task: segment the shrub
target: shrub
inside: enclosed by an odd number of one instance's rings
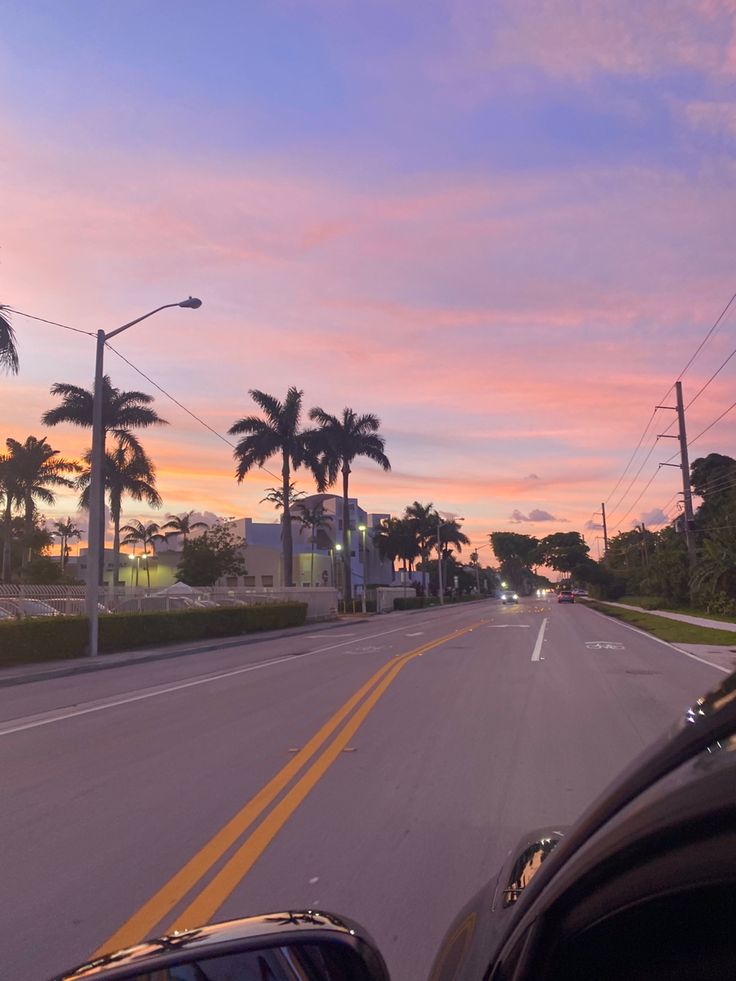
[[[78,657],[84,654],[88,631],[87,618],[80,616],[71,617],[50,617],[4,621],[0,621],[0,665],[7,665],[45,660],[57,660]]]
[[[649,610],[660,610],[665,608],[669,605],[666,599],[662,597],[651,596],[641,598],[638,605],[640,605],[642,609]]]
[[[102,615],[99,620],[99,651],[104,653],[177,642],[238,635],[246,633],[303,625],[306,621],[307,603],[287,602],[249,606],[240,606],[165,612],[125,613]],[[0,623],[0,665],[80,657],[84,655],[87,641],[87,617],[36,618]]]
[[[393,610],[410,610],[439,605],[439,599],[436,597],[398,597],[393,600]]]

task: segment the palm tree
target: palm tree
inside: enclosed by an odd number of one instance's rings
[[[184,545],[187,543],[189,535],[193,530],[201,528],[209,528],[208,523],[201,521],[191,521],[194,511],[193,509],[180,515],[168,515],[168,520],[162,527],[166,539],[182,536]]]
[[[142,543],[144,557],[148,556],[148,547],[150,544],[152,553],[155,554],[155,543],[165,537],[160,534],[161,528],[156,522],[152,522],[145,524],[139,520],[133,520],[130,525],[123,526],[120,530],[126,534],[121,543],[128,544]],[[150,570],[146,561],[146,567],[148,587],[150,588]],[[138,584],[136,576],[136,585]]]
[[[53,524],[56,530],[53,534],[60,538],[60,564],[62,573],[63,573],[67,556],[70,550],[68,543],[75,538],[78,540],[82,537],[82,529],[75,526],[71,518],[67,517],[66,521],[57,521]]]
[[[310,410],[310,418],[317,422],[320,428],[315,444],[321,453],[315,472],[320,492],[334,484],[342,472],[343,492],[343,535],[344,597],[346,602],[352,599],[349,500],[349,476],[352,463],[357,456],[364,456],[376,462],[387,472],[392,468],[384,452],[385,440],[378,433],[380,421],[375,414],[357,415],[351,408],[345,407],[340,418],[325,412],[320,406]]]
[[[112,434],[118,443],[143,452],[141,444],[132,430],[167,424],[150,406],[154,399],[146,393],[135,391],[123,391],[112,386],[108,375],[103,377],[102,396],[103,442],[103,455],[105,451],[105,441],[107,434]],[[44,413],[42,419],[43,423],[53,426],[66,422],[85,428],[92,428],[94,392],[75,385],[64,383],[55,383],[50,390],[52,395],[60,397],[60,404]],[[105,542],[105,517],[103,508],[100,515],[100,541]]]
[[[156,488],[156,472],[154,464],[142,449],[137,450],[133,447],[118,442],[114,449],[105,452],[104,461],[104,486],[109,496],[110,514],[113,525],[113,585],[117,586],[119,579],[120,557],[120,527],[123,495],[127,495],[137,501],[145,501],[151,508],[159,508],[162,504],[162,500]],[[80,499],[80,508],[89,509],[90,480],[91,476],[91,451],[85,454],[87,469],[83,471],[77,481],[77,487],[83,490]]]
[[[317,534],[320,529],[327,528],[332,522],[332,515],[326,513],[323,501],[319,501],[312,506],[300,501],[295,504],[296,514],[292,517],[300,522],[300,528],[310,528],[311,551],[310,570],[310,585],[314,587],[314,557]]]
[[[137,391],[123,391],[112,386],[110,379],[106,374],[103,379],[102,401],[103,433],[113,435],[118,442],[140,450],[140,444],[132,430],[167,424],[150,405],[154,400],[153,396]],[[55,383],[50,390],[51,394],[61,398],[60,404],[44,413],[42,419],[44,424],[54,426],[64,422],[87,428],[92,427],[94,393],[79,386],[63,383]]]
[[[261,499],[259,503],[272,503],[277,511],[283,509],[284,494],[283,489],[274,487],[266,488],[267,493],[265,497]],[[306,492],[302,490],[296,491],[296,482],[290,482],[288,492],[288,497],[290,509],[306,496]]]
[[[442,523],[441,540],[443,554],[447,556],[451,550],[449,546],[454,545],[459,554],[462,552],[462,546],[470,544],[469,538],[462,532],[461,527],[456,519],[451,519],[453,520]]]
[[[410,505],[406,507],[404,517],[410,521],[416,536],[417,544],[422,561],[423,590],[426,596],[428,591],[428,565],[430,550],[436,541],[438,514],[432,503],[423,506],[419,501],[415,501]]]
[[[13,374],[17,374],[19,369],[19,361],[14,330],[7,316],[4,312],[7,309],[5,305],[0,304],[0,371],[9,372]]]
[[[246,416],[235,422],[229,429],[229,435],[244,435],[234,450],[234,456],[237,461],[236,476],[238,483],[242,482],[246,474],[255,466],[263,466],[272,456],[280,455],[282,464],[282,499],[283,504],[282,527],[283,583],[288,587],[293,585],[293,552],[290,503],[291,469],[305,464],[314,470],[314,432],[300,430],[303,392],[291,386],[283,402],[260,390],[250,390],[249,394],[264,413],[265,419],[258,416]]]
[[[18,478],[17,461],[13,461],[9,455],[0,455],[0,493],[3,503],[3,543],[2,566],[2,578],[4,582],[9,582],[11,578],[11,556],[13,532],[13,525],[12,512],[14,507],[21,504],[22,500]]]
[[[407,517],[384,519],[374,537],[375,543],[381,556],[392,561],[401,560],[405,572],[411,569],[414,561],[421,553],[414,525]]]
[[[11,469],[15,474],[18,495],[24,509],[25,534],[29,541],[33,530],[36,511],[36,499],[52,506],[55,502],[55,495],[48,487],[74,487],[74,481],[63,475],[69,473],[78,473],[81,468],[76,462],[67,460],[59,456],[59,451],[53,449],[44,437],[40,439],[30,436],[22,443],[10,437],[6,441]],[[31,556],[31,547],[25,547],[21,564],[25,567]]]

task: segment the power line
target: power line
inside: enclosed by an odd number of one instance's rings
[[[678,376],[676,380],[681,380],[713,334],[717,329],[736,299],[736,293],[734,293]],[[616,484],[606,500],[608,504],[626,475],[644,440],[658,409],[655,408],[646,425],[637,445]],[[735,350],[718,370],[689,403],[687,407],[699,396],[736,352]],[[613,510],[617,508],[625,498],[636,479],[636,476],[624,494],[619,500]],[[659,401],[663,403],[672,390],[673,384]],[[665,430],[665,435],[674,424],[674,419]]]
[[[629,510],[612,529],[612,531],[616,531],[632,512],[659,472],[658,468],[652,475],[647,483],[631,506]]]
[[[736,298],[736,293],[735,293],[728,302],[717,319],[712,326],[701,343],[696,350],[676,380],[681,380],[685,373],[697,357],[700,352],[717,328]]]
[[[609,503],[611,499],[623,480],[645,438],[651,424],[658,410],[655,408],[652,413],[638,442],[637,445],[616,484],[606,499],[605,503]],[[671,387],[661,401],[663,401],[672,389],[673,385]]]
[[[688,441],[688,445],[690,445],[699,439],[736,407],[736,402],[734,402],[712,422],[696,436],[692,439]]]
[[[707,388],[736,353],[736,347],[728,356],[708,380],[688,403],[685,409],[688,409]]]
[[[123,361],[130,367],[145,379],[166,397],[206,429],[229,446],[234,449],[236,445],[211,426],[167,391],[142,370],[135,365],[108,342],[106,346]],[[258,465],[260,469],[267,473],[277,481],[282,479],[262,465]]]
[[[658,442],[659,437],[657,437],[648,452],[641,464],[639,469],[630,482],[626,490],[616,504],[612,509],[614,513],[622,503],[641,473],[641,472],[651,456]]]
[[[96,337],[95,333],[43,318],[28,314],[24,312],[8,306],[0,305],[0,309],[7,311],[15,315],[19,315],[27,318],[47,324],[56,326],[70,331],[86,335],[92,337]]]

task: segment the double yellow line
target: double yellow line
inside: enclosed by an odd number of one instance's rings
[[[249,835],[214,876],[194,897],[167,930],[182,929],[207,923],[248,872],[279,831],[342,752],[386,690],[409,661],[474,629],[477,623],[454,631],[396,658],[384,665],[323,725],[297,754],[160,889],[123,924],[92,956],[132,945],[151,935],[154,929],[203,879],[212,868],[255,822],[318,752],[322,750],[297,781]],[[337,732],[333,740],[323,749],[324,744]]]

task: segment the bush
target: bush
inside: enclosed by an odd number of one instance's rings
[[[431,596],[429,597],[398,597],[393,600],[393,610],[410,610],[439,605],[439,598]]]
[[[6,620],[0,621],[0,666],[46,660],[57,660],[78,657],[84,654],[88,631],[87,618],[80,616],[72,617],[52,617]]]
[[[307,604],[294,602],[246,606],[225,607],[210,609],[140,613],[125,613],[102,615],[99,620],[99,651],[104,653],[177,642],[239,635],[254,632],[302,625],[306,622]],[[87,617],[36,618],[0,623],[0,665],[82,657],[85,652],[88,630]]]
[[[668,605],[666,598],[655,596],[649,596],[647,597],[642,597],[637,605],[640,605],[642,609],[649,610],[660,610],[667,607]]]

